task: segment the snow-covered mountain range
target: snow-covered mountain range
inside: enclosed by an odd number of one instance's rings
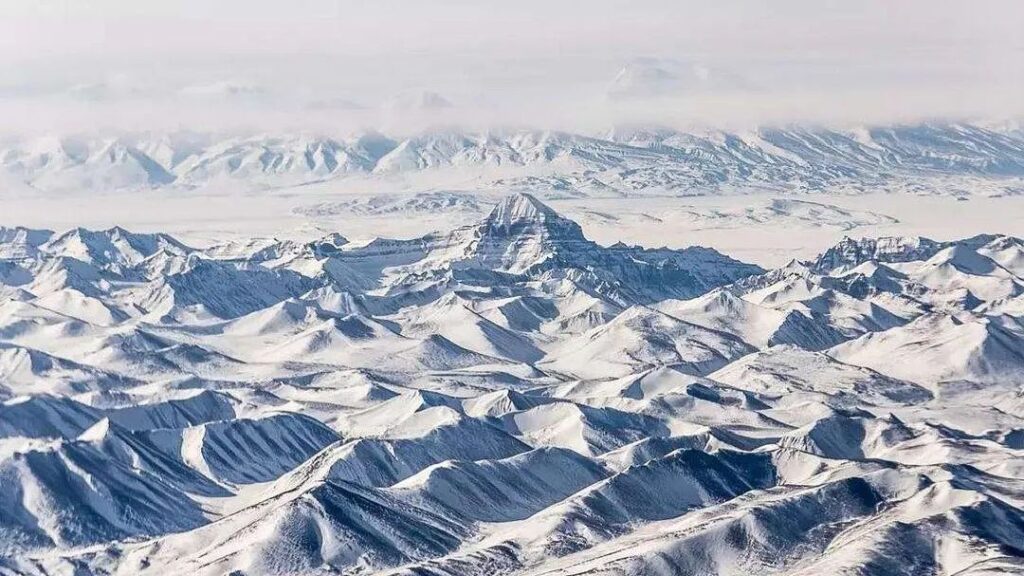
[[[390,137],[373,131],[342,137],[289,134],[242,136],[185,133],[33,138],[11,140],[0,144],[0,172],[6,180],[44,191],[105,191],[136,188],[191,187],[231,183],[259,189],[284,187],[358,176],[386,179],[424,172],[458,173],[479,188],[532,191],[548,196],[624,196],[640,194],[701,194],[718,191],[767,189],[797,191],[892,189],[920,192],[965,192],[954,182],[968,177],[999,181],[996,193],[1019,193],[1024,172],[1024,139],[1019,131],[968,124],[934,123],[842,129],[797,127],[761,129],[735,133],[719,131],[688,133],[663,128],[616,128],[598,136],[535,130],[498,130],[480,133],[460,130],[433,130],[411,136]]]
[[[706,248],[660,249],[594,243],[576,224],[529,194],[513,194],[466,226],[413,239],[352,242],[337,232],[312,242],[252,240],[195,248],[169,235],[108,230],[0,230],[0,574],[36,575],[561,574],[994,575],[1024,573],[1024,240],[996,234],[946,242],[916,237],[845,239],[816,258],[769,271]],[[318,174],[418,169],[439,164],[570,161],[601,174],[696,166],[693,173],[756,181],[768,170],[801,178],[861,174],[960,173],[1018,175],[1024,171],[1021,140],[974,127],[881,130],[846,140],[808,132],[764,133],[759,148],[728,138],[714,145],[665,134],[644,142],[638,132],[605,140],[524,133],[500,140],[452,139],[398,143],[381,137],[335,144],[281,144],[291,152],[274,157],[260,144],[203,144],[186,154],[174,146],[111,144],[102,155],[104,179],[127,182],[140,173],[160,184],[245,172]],[[92,172],[97,155],[56,146],[33,157],[7,153],[4,161],[34,181]]]

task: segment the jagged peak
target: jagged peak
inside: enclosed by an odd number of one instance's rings
[[[0,226],[0,241],[5,242],[11,242],[23,238],[27,238],[31,237],[47,239],[53,236],[54,231],[47,229],[35,228],[31,228],[23,226]]]
[[[303,246],[308,250],[316,257],[321,258],[329,257],[338,253],[344,245],[349,244],[349,240],[341,234],[337,232],[333,232],[318,239],[308,242]],[[260,251],[265,253],[270,251],[274,248],[284,248],[289,244],[289,240],[282,242],[278,242],[267,249]]]
[[[922,236],[885,236],[873,238],[854,239],[845,235],[842,240],[821,254],[811,266],[816,272],[827,272],[843,266],[854,267],[867,261],[890,262],[902,262],[912,260],[926,260],[947,245]]]
[[[86,247],[95,249],[106,248],[108,243],[116,241],[123,241],[128,245],[134,248],[144,247],[150,252],[155,251],[155,246],[160,245],[169,246],[190,252],[190,248],[173,237],[164,233],[142,233],[130,231],[120,226],[114,226],[106,229],[97,230],[80,227],[76,227],[57,235],[51,235],[49,241],[45,244],[44,249],[53,249],[72,241],[79,241]]]

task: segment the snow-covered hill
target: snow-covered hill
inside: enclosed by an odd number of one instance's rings
[[[141,234],[122,229],[57,231],[0,228],[0,574],[33,575],[593,574],[950,575],[1023,573],[1024,557],[1024,240],[998,234],[942,242],[920,237],[846,238],[814,259],[767,271],[707,248],[657,249],[592,242],[578,224],[529,194],[512,194],[488,210],[467,196],[465,226],[416,238],[351,241],[337,232],[309,242],[253,239],[195,248],[167,234]],[[718,182],[813,178],[817,184],[847,177],[967,173],[1005,176],[1024,173],[1019,139],[969,126],[920,126],[844,134],[796,130],[701,139],[675,133],[615,132],[607,140],[527,132],[483,136],[432,134],[398,142],[375,134],[352,140],[118,141],[99,156],[87,143],[54,143],[3,155],[5,166],[38,183],[98,173],[104,181],[163,185],[224,177],[306,179],[460,166],[558,164],[601,176],[677,170]],[[780,201],[768,208],[809,218],[835,216],[817,204]],[[432,203],[397,206],[383,201],[359,209],[430,212]],[[756,210],[725,215],[752,223],[763,215]]]

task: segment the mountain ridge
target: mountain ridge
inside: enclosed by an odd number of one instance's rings
[[[1016,131],[959,123],[927,123],[845,129],[797,126],[760,128],[744,132],[704,131],[691,133],[665,128],[628,127],[611,130],[599,136],[526,129],[489,130],[436,129],[405,137],[389,137],[372,131],[344,137],[316,136],[307,134],[201,135],[148,134],[31,139],[7,143],[0,151],[0,170],[38,189],[58,191],[205,186],[235,181],[258,188],[279,188],[356,176],[386,178],[434,170],[461,170],[503,190],[532,189],[549,195],[566,194],[574,196],[656,194],[686,195],[768,187],[780,190],[820,191],[830,187],[898,186],[915,188],[914,177],[939,184],[942,178],[988,178],[1014,189],[1024,175],[1024,138]]]
[[[943,242],[919,237],[845,238],[816,257],[768,271],[698,245],[679,249],[597,244],[535,194],[513,193],[462,226],[416,238],[352,242],[337,232],[306,243],[262,238],[195,249],[167,234],[74,228],[66,232],[0,228],[0,289],[0,485],[0,573],[22,576],[195,574],[260,576],[327,573],[484,575],[678,573],[804,576],[811,571],[868,576],[961,572],[972,565],[1014,574],[1024,563],[1024,465],[1024,388],[1024,240],[994,233]]]

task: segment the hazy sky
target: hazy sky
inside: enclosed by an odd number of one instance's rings
[[[1024,1],[1018,0],[774,0],[770,1],[600,0],[377,0],[355,1],[301,0],[3,0],[0,4],[0,121],[9,129],[34,128],[76,130],[110,126],[126,128],[293,127],[330,130],[369,124],[392,128],[425,123],[519,124],[595,130],[620,121],[721,125],[795,121],[879,122],[933,117],[1018,118],[1024,111]]]

